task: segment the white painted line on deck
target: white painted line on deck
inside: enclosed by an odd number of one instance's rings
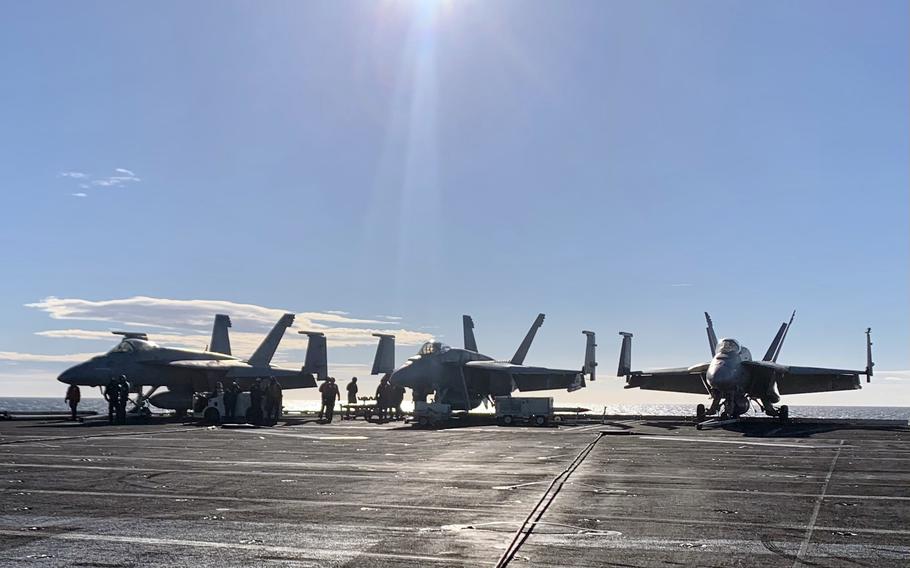
[[[24,493],[58,495],[103,497],[105,498],[120,497],[131,499],[141,498],[170,500],[183,499],[198,501],[297,504],[296,505],[337,507],[368,507],[375,510],[392,509],[431,511],[460,512],[480,512],[487,513],[499,509],[508,509],[512,506],[508,504],[488,504],[486,509],[454,507],[409,505],[390,503],[375,503],[311,500],[287,498],[262,498],[171,493],[117,492],[101,492],[77,490],[46,490],[18,486],[14,488],[0,488],[0,494],[7,493]]]
[[[677,441],[682,442],[711,443],[756,446],[779,447],[805,449],[823,449],[840,450],[841,446],[831,445],[816,446],[804,444],[783,443],[775,442],[758,442],[738,440],[722,440],[706,438],[694,438],[670,436],[642,435],[637,439],[646,440]]]
[[[812,514],[806,530],[806,534],[800,547],[793,565],[794,568],[802,564],[807,550],[812,538],[819,512],[839,457],[841,449],[839,447],[833,458],[827,473],[820,492],[816,500]],[[840,440],[840,445],[843,446],[843,440]]]
[[[456,562],[473,566],[478,564],[475,559],[460,558],[449,556],[441,557],[360,551],[345,551],[341,548],[331,549],[302,548],[256,544],[232,543],[165,538],[106,535],[72,532],[51,534],[45,533],[31,533],[20,531],[0,529],[0,535],[12,537],[34,538],[79,541],[100,542],[157,546],[224,549],[249,551],[260,553],[284,554],[313,559],[349,562],[358,557],[399,560],[424,563],[442,563],[449,564]]]
[[[321,435],[314,435],[291,433],[280,432],[272,430],[259,430],[238,429],[230,431],[259,435],[267,435],[283,437],[288,437],[321,440],[365,440],[370,439],[366,436],[343,436]]]

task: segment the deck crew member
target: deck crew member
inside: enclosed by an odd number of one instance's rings
[[[357,384],[357,377],[353,377],[349,383],[346,387],[347,395],[347,400],[348,404],[356,404],[357,402],[358,385]]]
[[[281,416],[282,408],[282,398],[283,398],[281,385],[275,377],[271,377],[266,388],[267,396],[267,416],[269,423],[273,424],[277,423]]]
[[[263,388],[261,379],[257,378],[250,387],[250,409],[249,413],[252,423],[258,426],[262,424],[262,408]]]
[[[119,403],[120,390],[118,380],[112,376],[111,377],[105,388],[103,395],[104,399],[108,402],[108,414],[109,424],[113,426]]]
[[[81,399],[81,392],[78,386],[72,383],[68,388],[66,393],[65,402],[67,402],[71,410],[71,420],[76,421],[77,419],[77,407]]]
[[[392,387],[390,383],[390,375],[386,373],[380,380],[380,382],[376,390],[376,405],[379,417],[379,421],[382,422],[387,418],[388,410],[391,405],[391,400],[393,395],[392,391]]]
[[[328,377],[326,381],[320,386],[319,390],[322,395],[322,403],[319,416],[321,422],[324,418],[324,423],[331,423],[333,418],[335,404],[336,400],[340,400],[340,393],[334,377]]]
[[[227,387],[224,394],[224,401],[225,419],[233,419],[236,409],[236,404],[238,396],[241,390],[236,380],[232,380],[230,384]]]
[[[130,384],[125,375],[121,375],[118,381],[119,394],[117,402],[117,422],[120,424],[126,424],[126,407],[129,400]]]
[[[398,385],[390,385],[390,389],[392,393],[392,403],[394,415],[396,420],[399,420],[403,418],[404,414],[401,408],[405,394],[405,387]]]

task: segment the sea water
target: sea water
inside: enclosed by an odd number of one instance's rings
[[[790,415],[795,417],[849,419],[875,419],[910,420],[910,407],[827,406],[800,406],[790,405]],[[554,405],[575,408],[580,406],[588,409],[595,414],[647,415],[690,416],[694,414],[695,404],[616,404],[606,405],[575,403],[562,405],[557,401]],[[70,410],[62,398],[38,397],[0,397],[0,412],[46,412],[55,411],[62,412]],[[318,400],[299,400],[284,398],[284,408],[289,411],[318,411],[320,404]],[[107,413],[107,402],[100,398],[83,398],[79,406],[79,411],[96,411],[100,413]],[[406,402],[401,406],[407,411],[412,409],[412,403]],[[492,411],[481,406],[477,412]],[[756,414],[754,408],[752,414]]]

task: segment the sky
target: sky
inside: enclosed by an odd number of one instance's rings
[[[397,333],[399,363],[430,338],[461,346],[461,314],[472,314],[481,352],[509,359],[538,311],[548,314],[527,362],[574,369],[583,361],[585,328],[598,331],[599,378],[588,389],[556,398],[570,402],[701,402],[689,395],[624,390],[615,372],[620,330],[634,332],[633,367],[680,367],[709,359],[702,312],[711,311],[719,335],[735,337],[759,355],[794,308],[798,315],[781,354],[781,363],[863,368],[865,328],[872,326],[877,375],[863,391],[794,397],[790,404],[910,404],[910,137],[908,133],[908,4],[902,1],[689,2],[411,0],[255,2],[181,1],[144,2],[6,2],[0,22],[0,267],[0,396],[63,396],[56,375],[69,365],[115,345],[112,329],[144,330],[163,344],[203,348],[215,313],[231,314],[236,353],[248,354],[283,310],[299,314],[275,361],[297,366],[306,352],[298,328],[326,331],[331,373],[340,379],[369,373],[375,331]]]

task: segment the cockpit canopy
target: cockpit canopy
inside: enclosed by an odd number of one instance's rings
[[[741,348],[740,344],[734,339],[725,338],[720,340],[717,345],[715,355],[728,354],[735,354],[740,352]]]
[[[148,351],[158,346],[152,342],[133,338],[123,340],[116,346],[108,352],[109,354],[114,353],[129,353],[137,351]]]
[[[421,348],[418,353],[419,356],[423,356],[430,355],[438,353],[443,353],[450,350],[450,347],[440,342],[426,342]]]

